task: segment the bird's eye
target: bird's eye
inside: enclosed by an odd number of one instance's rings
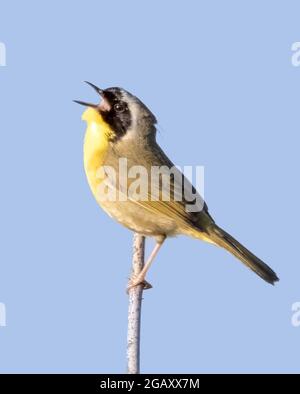
[[[114,109],[115,111],[120,113],[121,112],[125,111],[125,105],[121,103],[117,103],[114,105]]]

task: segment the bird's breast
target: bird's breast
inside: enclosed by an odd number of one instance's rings
[[[87,122],[87,126],[84,143],[84,167],[89,185],[95,197],[96,195],[97,188],[103,180],[99,174],[99,169],[103,166],[106,155],[109,148],[109,138],[111,134],[111,130],[108,124],[104,122],[100,114],[94,108],[88,108],[81,118]]]

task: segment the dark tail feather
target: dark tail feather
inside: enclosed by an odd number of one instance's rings
[[[213,242],[227,250],[235,256],[258,275],[267,282],[273,285],[275,282],[280,281],[276,274],[271,268],[242,245],[230,235],[222,229],[216,225],[214,225],[209,228],[209,235]]]

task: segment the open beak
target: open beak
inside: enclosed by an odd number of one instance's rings
[[[95,104],[90,103],[77,100],[73,100],[74,102],[84,106],[92,107],[93,108],[97,108],[101,107],[101,105]],[[87,81],[83,81],[86,83],[90,86],[103,98],[104,98],[104,94],[103,90],[98,87],[95,85]]]
[[[96,108],[98,107],[98,105],[86,102],[85,102],[78,100],[73,100],[73,102],[74,102],[81,105],[89,107]]]
[[[90,86],[102,97],[103,97],[104,93],[102,89],[101,89],[95,85],[87,81],[83,81],[86,83]]]

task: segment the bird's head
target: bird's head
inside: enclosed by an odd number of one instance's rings
[[[101,100],[99,104],[93,104],[81,101],[73,100],[77,103],[93,109],[96,116],[100,115],[100,119],[104,121],[109,127],[112,133],[111,139],[114,141],[120,140],[126,136],[130,138],[136,138],[145,137],[152,133],[155,133],[156,118],[148,108],[135,96],[124,89],[117,87],[108,88],[104,90],[89,82],[86,82],[101,96]]]

